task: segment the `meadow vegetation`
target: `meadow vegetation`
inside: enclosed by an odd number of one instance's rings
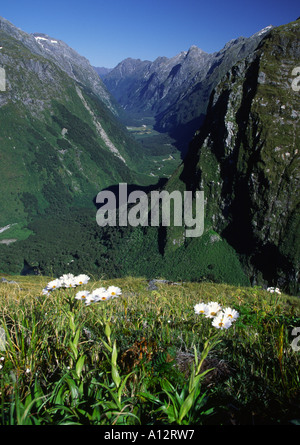
[[[198,283],[157,281],[150,283],[144,278],[125,277],[109,281],[96,276],[76,287],[49,289],[45,286],[58,277],[26,276],[13,276],[14,283],[0,282],[0,324],[2,335],[0,342],[0,425],[48,425],[69,424],[92,425],[183,425],[220,424],[287,424],[300,422],[300,369],[299,364],[300,352],[293,329],[300,326],[300,298],[268,291],[257,287],[243,287],[207,282]],[[197,304],[215,301],[223,308],[230,307],[238,312],[238,318],[227,329],[218,329],[205,314],[196,313]],[[91,292],[111,286],[120,289],[115,298],[107,298],[86,304],[77,294],[84,291]],[[12,278],[3,274],[8,281]]]

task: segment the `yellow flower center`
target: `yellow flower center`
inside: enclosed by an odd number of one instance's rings
[[[219,325],[221,327],[225,324],[222,322],[220,322]]]

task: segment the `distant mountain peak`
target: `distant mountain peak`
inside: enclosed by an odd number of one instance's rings
[[[202,50],[202,49],[195,45],[191,45],[189,49],[189,51],[193,51],[204,52],[206,52]]]
[[[187,58],[188,57],[190,56],[194,57],[201,56],[208,54],[200,48],[195,45],[192,45],[186,53]]]

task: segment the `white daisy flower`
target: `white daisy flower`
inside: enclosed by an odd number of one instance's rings
[[[221,310],[222,309],[218,302],[211,302],[207,304],[207,310],[206,317],[208,318],[212,318],[216,316]]]
[[[103,287],[96,289],[92,292],[92,296],[94,297],[94,301],[96,302],[101,301],[106,301],[110,299],[111,297],[111,296],[107,290]]]
[[[76,293],[75,299],[80,300],[86,301],[90,295],[90,292],[88,291],[79,291],[81,292],[77,292],[77,295]]]
[[[232,322],[236,320],[239,316],[239,314],[236,310],[229,307],[228,307],[223,310],[224,316],[230,318]]]
[[[196,314],[202,314],[206,315],[208,310],[207,304],[203,303],[199,303],[194,306],[194,310]]]
[[[268,287],[267,290],[268,292],[272,293],[276,293],[281,294],[281,292],[279,288],[277,286],[276,288],[272,287]]]
[[[85,302],[86,306],[90,305],[91,303],[96,301],[94,295],[93,297],[92,293],[89,293],[89,294],[86,298]]]
[[[215,328],[223,330],[224,329],[228,329],[232,324],[232,322],[230,318],[226,317],[224,313],[222,312],[221,312],[216,316],[215,316],[212,322],[212,324]]]
[[[65,288],[75,288],[76,286],[76,284],[74,280],[68,280],[67,282],[66,280],[64,284]]]
[[[122,292],[120,288],[115,286],[111,286],[109,287],[108,287],[107,291],[110,295],[113,298],[117,298],[118,296],[122,295]]]
[[[73,274],[65,274],[61,276],[60,279],[63,287],[67,288],[76,287],[75,278]]]
[[[60,280],[64,281],[62,282],[66,281],[71,280],[75,278],[74,275],[69,273],[70,274],[65,274],[60,277]]]
[[[84,274],[81,274],[77,276],[74,279],[74,281],[76,285],[80,285],[87,284],[90,279],[90,277],[88,277],[88,276]]]
[[[62,285],[62,283],[60,279],[57,279],[50,281],[47,285],[45,289],[49,290],[53,290],[61,287]]]
[[[103,293],[103,294],[98,296],[95,301],[107,301],[111,299],[112,297],[107,293]]]

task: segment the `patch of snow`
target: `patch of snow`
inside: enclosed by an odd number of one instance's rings
[[[38,43],[42,43],[39,41],[45,41],[51,43],[49,42],[56,44],[58,44],[58,41],[57,40],[49,39],[44,37],[38,36],[34,36],[34,37]]]
[[[48,39],[43,37],[37,36],[34,37],[38,42],[39,40],[48,41]]]
[[[260,31],[255,34],[256,36],[260,36],[264,34],[269,31],[269,30],[273,28],[273,27],[274,26],[270,25],[264,28]]]

